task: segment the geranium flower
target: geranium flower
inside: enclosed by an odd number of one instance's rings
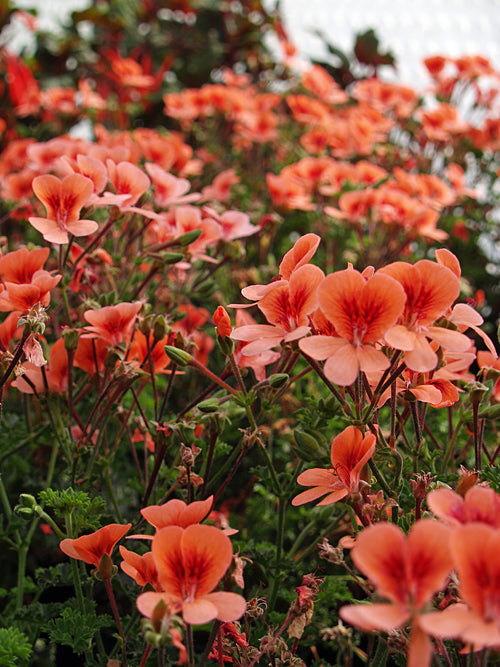
[[[125,525],[117,524],[109,524],[91,534],[74,539],[65,539],[59,544],[61,551],[72,558],[83,561],[98,568],[102,558],[105,554],[110,557],[114,548],[117,543],[128,531],[132,524]]]
[[[116,345],[122,342],[127,342],[130,340],[137,315],[142,306],[142,302],[127,303],[123,302],[112,306],[108,306],[95,310],[88,310],[84,312],[84,317],[91,326],[85,328],[86,333],[81,336],[84,338],[100,338],[106,341],[112,346]]]
[[[390,632],[411,621],[412,625],[409,644],[408,667],[427,667],[431,662],[432,645],[421,623],[422,613],[437,591],[443,588],[453,567],[449,546],[449,529],[438,522],[424,519],[416,522],[406,537],[398,527],[389,523],[378,523],[363,530],[357,538],[351,553],[354,564],[374,585],[381,596],[390,599],[389,603],[350,605],[342,607],[339,612],[342,619],[368,632],[378,630]]]
[[[48,364],[45,369],[45,381],[40,366],[28,362],[23,365],[24,372],[12,382],[13,386],[23,393],[33,394],[35,390],[38,394],[45,391],[45,382],[49,392],[62,393],[68,390],[68,362],[67,351],[64,344],[64,339],[60,338],[54,344],[51,350]]]
[[[69,242],[69,232],[75,236],[87,236],[95,232],[98,228],[97,222],[90,220],[83,220],[79,219],[81,209],[88,203],[93,194],[94,186],[91,180],[79,174],[66,175],[62,180],[52,175],[46,175],[38,176],[33,179],[33,190],[38,199],[43,203],[46,209],[46,217],[30,217],[29,222],[41,233],[46,241],[57,244],[64,244]]]
[[[245,613],[246,605],[244,598],[237,594],[225,591],[214,592],[215,588],[228,569],[233,555],[231,542],[228,537],[215,527],[202,525],[191,525],[184,529],[178,526],[170,526],[159,530],[153,539],[152,550],[158,571],[158,576],[163,592],[147,592],[138,597],[137,606],[141,614],[151,618],[155,608],[160,600],[164,600],[173,613],[181,612],[185,622],[194,625],[204,624],[216,619],[225,622],[237,620]]]
[[[447,267],[428,260],[421,260],[412,265],[402,262],[395,262],[382,268],[379,272],[395,279],[403,286],[407,298],[401,324],[393,327],[385,333],[385,341],[396,349],[403,350],[405,363],[412,371],[425,372],[434,370],[438,362],[438,356],[427,339],[428,337],[444,348],[453,352],[466,352],[470,346],[470,340],[460,332],[433,325],[435,321],[446,314],[460,292],[460,283],[456,275]]]
[[[207,516],[211,509],[213,504],[213,497],[212,495],[204,500],[192,502],[188,504],[181,500],[177,499],[173,499],[161,505],[150,506],[142,509],[141,514],[148,522],[158,530],[165,527],[174,525],[185,528],[193,524],[198,524]]]
[[[316,289],[324,277],[323,271],[318,267],[308,264],[296,269],[292,272],[288,281],[283,281],[276,287],[265,294],[256,305],[261,309],[270,325],[245,325],[234,329],[231,336],[234,340],[243,341],[248,343],[242,351],[243,355],[254,355],[284,343],[295,341],[309,332],[308,316],[317,308],[317,298]]]
[[[454,604],[442,611],[422,615],[420,621],[423,631],[441,638],[459,638],[463,641],[472,645],[474,651],[487,647],[500,647],[500,599],[499,595],[500,567],[500,532],[497,528],[479,523],[471,523],[454,529],[450,541],[451,552],[459,580],[459,590],[461,598],[465,604]]]
[[[386,355],[373,345],[383,338],[384,333],[397,322],[403,311],[405,300],[404,291],[396,281],[378,272],[367,280],[360,272],[350,268],[327,276],[318,287],[318,304],[323,314],[335,329],[337,336],[315,335],[302,339],[299,343],[300,349],[315,360],[326,360],[324,368],[325,375],[331,382],[343,386],[351,385],[356,379],[360,370],[364,372],[382,371],[388,368],[390,363]]]
[[[317,505],[327,505],[332,504],[351,494],[355,494],[359,492],[361,470],[373,455],[376,443],[376,437],[371,433],[367,433],[364,437],[361,431],[353,426],[349,426],[332,441],[330,455],[332,467],[330,469],[314,468],[303,472],[298,476],[297,481],[301,485],[314,487],[301,493],[292,500],[292,505],[297,506],[325,496]]]
[[[491,488],[482,486],[474,486],[466,492],[465,498],[448,488],[433,489],[427,496],[427,504],[430,510],[442,521],[452,527],[473,522],[486,524],[495,528],[500,528],[500,495]]]
[[[120,565],[122,570],[129,576],[135,580],[138,585],[143,587],[149,584],[157,591],[159,586],[158,579],[158,574],[152,551],[148,552],[141,556],[133,552],[128,550],[124,546],[119,546],[119,550],[123,560]]]

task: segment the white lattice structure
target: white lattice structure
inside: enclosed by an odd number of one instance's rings
[[[490,59],[493,65],[500,67],[500,0],[367,0],[281,0],[282,13],[290,36],[303,56],[324,57],[326,51],[321,41],[311,33],[311,29],[321,29],[328,37],[329,41],[345,50],[352,49],[355,33],[370,28],[375,29],[383,48],[393,51],[398,64],[398,73],[394,74],[386,67],[385,77],[416,85],[425,85],[428,81],[421,63],[423,57],[436,53],[453,56],[468,54],[480,54]],[[41,27],[54,30],[58,21],[64,21],[74,9],[81,9],[90,5],[89,0],[17,0],[17,5],[21,8],[37,7]],[[30,41],[29,37],[19,31],[15,41],[17,50]],[[276,0],[267,0],[268,6],[273,7]],[[163,3],[168,8],[168,0]]]

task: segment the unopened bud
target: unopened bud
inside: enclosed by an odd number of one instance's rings
[[[24,507],[34,508],[37,504],[35,497],[33,496],[34,495],[22,493],[24,494],[20,494],[19,499],[20,504]]]
[[[289,375],[285,373],[277,373],[270,376],[268,380],[269,386],[275,389],[279,389],[285,385],[289,379]]]
[[[62,332],[62,336],[64,341],[64,345],[65,349],[70,351],[72,350],[76,350],[78,344],[79,338],[79,334],[78,330],[74,329],[66,329]]]
[[[164,349],[168,357],[175,363],[180,366],[188,366],[192,359],[191,355],[185,351],[169,345],[166,345]]]
[[[15,515],[27,521],[33,519],[36,514],[33,508],[27,507],[21,505],[17,505],[14,509]]]
[[[317,460],[322,457],[322,451],[316,438],[310,434],[298,429],[294,431],[294,437],[296,445],[293,449],[303,461],[309,462]]]
[[[201,229],[196,229],[198,230],[193,230],[182,235],[176,239],[177,244],[184,247],[189,245],[198,239],[201,235],[202,231]]]
[[[166,322],[164,316],[158,315],[154,321],[153,330],[153,337],[155,342],[159,341],[165,336],[166,332]]]
[[[110,556],[105,553],[101,558],[99,563],[98,572],[102,580],[106,580],[110,579],[116,573],[116,569],[113,565],[113,563]]]
[[[181,253],[165,252],[162,256],[162,260],[165,265],[168,265],[175,264],[185,259],[184,255]]]
[[[199,403],[197,407],[203,413],[207,414],[214,413],[219,411],[219,403],[217,399],[213,398],[209,398]]]

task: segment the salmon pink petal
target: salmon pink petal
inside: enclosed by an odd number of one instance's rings
[[[489,487],[474,486],[466,493],[464,505],[465,517],[465,522],[476,522],[485,523],[495,528],[500,528],[500,495]]]
[[[186,503],[180,500],[174,499],[162,505],[150,506],[140,510],[141,515],[152,525],[156,528],[162,528],[171,525],[180,525],[180,518],[183,511],[186,507]]]
[[[232,560],[233,551],[231,542],[225,534],[216,527],[196,524],[188,526],[183,532],[181,544],[185,573],[189,582],[197,578],[197,595],[201,596],[212,591],[226,572]]]
[[[277,327],[270,325],[259,325],[244,325],[234,329],[231,335],[231,339],[247,342],[262,338],[273,337],[276,335]]]
[[[313,487],[304,491],[293,498],[291,502],[292,506],[299,506],[301,505],[317,499],[329,492],[331,489],[328,487]]]
[[[448,268],[460,279],[461,273],[461,268],[460,263],[456,256],[450,251],[445,248],[435,250],[435,254],[436,262]]]
[[[186,505],[184,510],[182,512],[180,519],[181,523],[179,524],[183,527],[193,524],[197,524],[203,520],[207,516],[211,509],[213,504],[213,495],[211,495],[204,500],[192,502]]]
[[[61,200],[60,207],[67,212],[67,216],[68,222],[79,218],[81,208],[88,202],[93,193],[93,184],[91,180],[80,174],[72,174],[63,178],[61,182]]]
[[[297,483],[298,483],[304,486],[324,486],[329,487],[336,480],[336,476],[330,470],[319,468],[315,468],[304,471],[297,477]]]
[[[201,625],[216,619],[218,611],[216,606],[207,597],[203,597],[190,602],[184,602],[182,605],[182,615],[185,622],[191,625]]]
[[[430,384],[425,384],[423,385],[419,385],[415,387],[410,388],[409,391],[420,401],[432,404],[436,404],[440,402],[442,398],[441,391],[437,388]]]
[[[469,305],[461,303],[454,305],[451,315],[448,317],[449,321],[459,325],[476,326],[480,326],[484,321],[481,315]]]
[[[427,497],[427,504],[432,513],[447,524],[452,526],[456,526],[465,522],[464,505],[464,501],[462,497],[450,489],[444,488],[431,490]]]
[[[285,254],[279,267],[279,273],[281,278],[288,280],[294,270],[308,263],[315,253],[321,240],[320,236],[310,233],[299,238],[291,249]]]
[[[398,350],[408,351],[414,349],[416,340],[416,334],[402,325],[396,325],[385,332],[384,337],[387,344]]]
[[[335,354],[340,347],[344,347],[346,343],[345,339],[341,338],[335,338],[331,336],[319,335],[314,335],[303,339],[299,343],[300,349],[311,358],[317,360],[323,360]]]
[[[460,636],[466,627],[470,625],[477,617],[465,604],[453,604],[442,611],[436,612],[431,612],[419,615],[419,625],[428,634],[445,639],[448,639]]]
[[[349,386],[355,381],[358,376],[359,370],[359,363],[356,348],[352,345],[348,343],[338,349],[336,353],[325,362],[324,369],[325,376],[332,382],[341,386]]]
[[[491,613],[498,617],[498,581],[500,581],[500,532],[485,524],[477,523],[470,523],[453,529],[451,544],[452,552],[459,578],[461,596],[466,603],[484,619],[487,613],[491,617]]]
[[[284,336],[283,341],[286,343],[294,341],[307,335],[310,331],[310,326],[302,326],[295,329],[288,333]]]
[[[461,637],[464,641],[473,645],[477,650],[484,647],[498,647],[500,644],[500,633],[497,620],[485,621],[477,616],[461,633]]]
[[[346,487],[341,488],[330,493],[318,503],[318,506],[324,506],[336,503],[337,502],[348,495],[349,491]]]
[[[368,632],[376,630],[381,630],[388,632],[394,630],[407,622],[410,618],[410,614],[407,608],[403,605],[393,604],[378,603],[376,604],[367,604],[349,605],[341,607],[339,613],[340,617],[345,621],[363,630]]]
[[[417,335],[415,339],[414,349],[405,352],[404,360],[408,368],[417,372],[428,372],[436,368],[438,361],[437,355],[424,335]]]
[[[353,337],[353,323],[356,313],[353,313],[353,301],[362,291],[365,285],[365,280],[358,271],[351,269],[348,269],[327,275],[318,288],[318,299],[320,308],[327,318],[333,323],[338,334],[342,337],[352,341]]]
[[[386,355],[381,351],[367,344],[368,345],[363,345],[357,348],[357,356],[360,368],[364,372],[369,373],[386,370],[390,365],[390,361]]]
[[[54,206],[53,202],[59,202],[61,191],[61,183],[60,179],[53,175],[42,175],[34,178],[32,184],[33,190],[36,196],[44,205],[49,217],[56,217],[57,211],[57,206]]]
[[[307,316],[317,308],[317,287],[325,277],[323,271],[317,266],[307,264],[294,270],[289,280],[290,302],[291,313],[298,325],[307,323]]]
[[[158,579],[163,589],[176,599],[183,600],[183,586],[184,570],[182,558],[181,544],[181,540],[184,530],[178,526],[169,526],[159,530],[154,537],[152,543],[152,552],[158,571]]]
[[[431,662],[433,649],[432,644],[427,634],[423,631],[418,622],[418,620],[415,620],[410,633],[407,667],[428,667]]]
[[[405,557],[406,549],[405,538],[401,530],[391,523],[379,523],[368,527],[359,534],[352,552],[353,561],[358,569],[374,583],[381,595],[397,603],[406,604],[406,583],[407,579]]]
[[[245,345],[242,349],[242,355],[245,357],[252,357],[260,354],[280,345],[283,340],[285,332],[276,327],[276,335],[264,337],[260,340],[256,340]]]
[[[407,544],[409,568],[408,576],[414,589],[413,594],[416,608],[420,609],[425,603],[429,602],[437,591],[444,587],[447,578],[453,568],[453,564],[449,544],[450,529],[439,522],[429,519],[422,519],[414,524],[407,538]]]
[[[217,609],[217,619],[223,622],[229,622],[237,620],[245,614],[246,608],[246,603],[244,598],[240,595],[235,593],[222,591],[223,592],[215,592],[204,596],[204,600],[210,601]]]
[[[30,217],[29,221],[32,226],[43,235],[43,238],[50,243],[65,244],[69,242],[68,233],[60,228],[58,224],[53,220],[45,218],[34,217]]]
[[[381,338],[387,329],[395,324],[402,315],[406,299],[405,292],[399,283],[392,278],[383,274],[376,273],[365,284],[359,302],[359,308],[363,315],[366,331],[362,339],[364,343],[375,343]]]
[[[277,281],[270,283],[266,285],[251,285],[246,287],[241,290],[242,295],[246,298],[253,301],[258,301],[264,297],[267,293],[280,286],[289,282],[282,280],[277,280]],[[236,304],[231,307],[242,307],[238,304]]]
[[[428,336],[444,348],[452,352],[467,352],[471,346],[471,342],[469,338],[460,332],[440,327],[432,326],[428,328]]]
[[[97,231],[98,227],[98,223],[94,221],[90,220],[76,220],[67,224],[67,230],[75,236],[78,237],[86,236],[92,234]]]
[[[148,591],[139,595],[136,601],[136,605],[139,612],[144,616],[148,618],[152,618],[154,610],[159,602],[162,601],[169,605],[174,613],[180,610],[180,606],[178,603],[173,609],[172,607],[173,601],[165,593]]]

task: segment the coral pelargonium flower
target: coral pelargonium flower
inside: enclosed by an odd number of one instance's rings
[[[437,591],[443,588],[453,567],[449,546],[449,529],[436,521],[424,519],[416,522],[406,538],[398,527],[389,523],[378,523],[367,528],[360,533],[351,554],[354,564],[375,586],[380,595],[389,599],[389,603],[350,605],[342,607],[339,613],[342,619],[366,631],[380,630],[388,633],[412,620],[412,628],[410,636],[408,667],[427,667],[430,663],[432,651],[431,642],[420,625],[421,613]],[[478,551],[478,542],[469,542]]]
[[[376,272],[368,281],[361,273],[350,268],[328,275],[318,287],[318,301],[321,311],[334,328],[338,336],[315,335],[302,339],[299,343],[300,349],[315,360],[325,360],[324,373],[331,382],[343,386],[351,385],[356,379],[360,370],[366,372],[383,371],[389,367],[389,360],[382,351],[375,348],[374,344],[381,340],[385,332],[396,323],[403,311],[405,300],[404,291],[398,281]]]
[[[360,478],[360,473],[363,467],[374,454],[376,442],[376,437],[371,433],[367,433],[364,437],[361,431],[353,426],[349,426],[333,440],[331,447],[331,469],[316,468],[304,471],[298,476],[297,481],[300,485],[313,487],[301,493],[292,500],[292,505],[297,506],[325,496],[317,505],[327,505],[335,503],[348,495],[359,492]]]
[[[72,558],[83,561],[98,568],[102,558],[105,554],[110,557],[114,548],[117,543],[128,531],[132,524],[125,525],[117,524],[110,524],[105,526],[91,534],[74,539],[64,539],[60,544],[61,551]]]
[[[496,528],[500,528],[500,495],[491,488],[480,486],[473,486],[463,497],[449,488],[441,488],[432,490],[427,497],[427,504],[430,510],[442,521],[452,527],[473,522],[486,524]]]
[[[458,638],[472,645],[477,650],[487,647],[500,647],[500,598],[499,594],[500,568],[500,531],[490,526],[478,523],[471,523],[454,529],[450,541],[451,552],[459,580],[459,592],[464,604],[453,604],[441,612],[433,612],[422,616],[420,622],[424,631],[439,638]]]
[[[428,260],[421,260],[412,265],[402,262],[395,262],[381,269],[380,272],[397,280],[404,288],[407,298],[406,304],[402,319],[402,324],[395,326],[385,334],[385,341],[394,348],[405,351],[404,359],[407,366],[413,371],[426,372],[434,370],[438,362],[438,355],[432,348],[427,338],[431,339],[444,348],[454,352],[466,352],[470,346],[470,340],[460,332],[433,325],[434,322],[446,313],[460,293],[460,285],[459,280],[452,270],[445,266]]]
[[[185,528],[193,524],[199,524],[208,514],[212,508],[213,502],[213,497],[212,495],[204,500],[192,502],[188,504],[181,500],[177,499],[173,499],[161,505],[150,506],[142,509],[141,514],[147,521],[157,529],[173,525]]]
[[[248,343],[242,351],[243,355],[254,355],[279,345],[282,341],[286,343],[297,340],[309,332],[308,317],[317,307],[317,296],[316,289],[324,277],[323,271],[315,265],[307,264],[293,271],[288,281],[281,281],[278,286],[265,294],[258,303],[259,308],[264,314],[270,325],[244,325],[233,330],[231,338]]]
[[[79,174],[66,175],[62,180],[53,175],[45,175],[34,177],[32,186],[34,193],[46,208],[46,217],[30,217],[29,222],[41,233],[46,241],[57,244],[64,244],[69,242],[69,232],[75,236],[86,236],[95,232],[98,228],[97,222],[90,220],[83,220],[79,219],[81,209],[88,203],[93,193],[94,186],[91,180]]]
[[[158,575],[156,566],[152,552],[148,552],[141,556],[133,552],[128,550],[124,547],[120,545],[119,550],[123,560],[120,565],[122,570],[129,576],[135,580],[138,585],[143,587],[149,583],[155,590],[158,590]]]
[[[154,610],[160,600],[165,601],[173,613],[181,612],[186,623],[197,625],[206,623],[216,619],[224,622],[237,620],[245,613],[246,605],[244,598],[238,594],[224,591],[214,593],[214,589],[226,572],[232,560],[233,552],[229,538],[216,527],[202,525],[191,525],[184,529],[179,526],[170,526],[159,530],[152,541],[152,551],[158,571],[158,578],[164,593],[147,592],[138,597],[137,606],[141,614],[151,618]]]
[[[123,342],[128,342],[131,338],[134,325],[139,311],[142,306],[141,302],[128,303],[124,302],[112,306],[108,306],[95,310],[88,310],[84,312],[84,317],[91,326],[85,328],[86,332],[82,337],[93,338],[100,338],[106,341],[112,346]]]

